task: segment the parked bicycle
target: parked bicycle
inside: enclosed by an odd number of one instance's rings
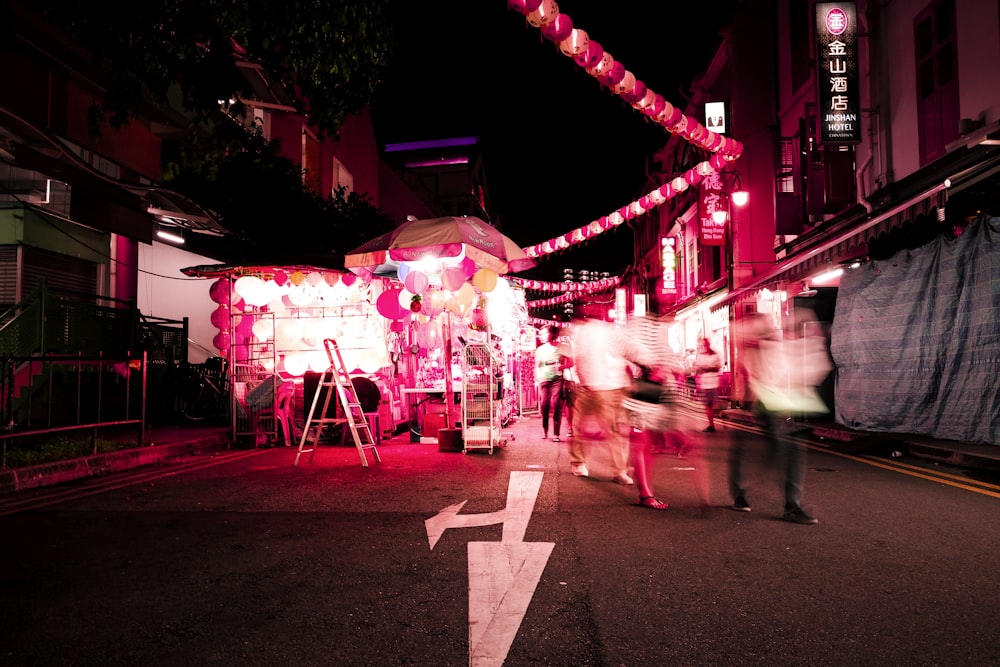
[[[177,398],[179,411],[185,418],[193,421],[216,420],[224,421],[228,416],[230,407],[228,378],[225,359],[220,357],[211,357],[201,364],[185,364],[181,367]]]

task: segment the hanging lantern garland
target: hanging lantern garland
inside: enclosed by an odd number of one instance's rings
[[[668,131],[707,151],[714,153],[712,157],[627,205],[568,233],[522,250],[530,257],[537,258],[561,251],[611,229],[664,203],[740,157],[744,148],[739,141],[709,130],[694,118],[686,115],[662,96],[653,91],[617,61],[583,30],[576,28],[568,15],[561,13],[555,0],[508,0],[509,8],[523,15],[531,26],[539,29],[543,37],[557,44],[562,53],[639,112]]]
[[[537,301],[529,301],[524,304],[530,310],[534,308],[546,308],[573,301],[588,295],[607,291],[616,287],[622,280],[619,275],[612,278],[605,278],[586,283],[543,283],[537,280],[521,280],[524,289],[540,289],[544,291],[558,291],[566,293],[547,299],[541,299]],[[532,287],[523,283],[536,284],[542,287]],[[568,288],[560,288],[556,286],[572,286]]]
[[[507,279],[513,284],[526,289],[542,291],[551,291],[563,293],[570,292],[584,292],[588,293],[602,291],[617,286],[621,281],[621,277],[611,277],[595,281],[581,282],[547,282],[511,277]]]

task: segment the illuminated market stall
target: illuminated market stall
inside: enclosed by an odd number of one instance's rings
[[[535,265],[515,243],[480,218],[464,216],[410,221],[346,254],[344,265],[366,281],[389,275],[402,284],[393,296],[383,294],[378,311],[389,320],[408,322],[404,329],[409,332],[409,382],[403,392],[412,395],[414,436],[439,439],[442,449],[456,448],[461,437],[464,450],[480,446],[491,451],[500,441],[499,427],[512,416],[518,407],[517,376],[518,352],[528,324],[522,289],[513,289],[502,275]],[[470,410],[472,400],[485,403],[485,411]],[[493,376],[482,386],[484,373]]]

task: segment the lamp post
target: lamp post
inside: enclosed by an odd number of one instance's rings
[[[722,205],[711,214],[716,225],[725,225],[726,281],[728,294],[730,299],[735,292],[736,286],[735,269],[736,265],[735,256],[737,250],[736,235],[736,226],[733,214],[733,207],[741,208],[747,205],[749,198],[748,192],[739,188],[739,174],[735,173],[733,184],[734,190],[724,189]],[[735,332],[736,312],[732,308],[729,314],[728,350],[728,358],[730,370],[730,398],[731,402],[736,383],[736,355]]]

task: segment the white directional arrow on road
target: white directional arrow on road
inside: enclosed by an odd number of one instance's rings
[[[504,524],[501,542],[469,542],[468,547],[469,596],[469,667],[501,667],[516,635],[555,543],[528,543],[523,540],[543,476],[540,472],[512,472],[509,482],[506,508],[497,512],[463,515],[458,514],[467,501],[448,506],[424,522],[431,551],[448,528]]]

